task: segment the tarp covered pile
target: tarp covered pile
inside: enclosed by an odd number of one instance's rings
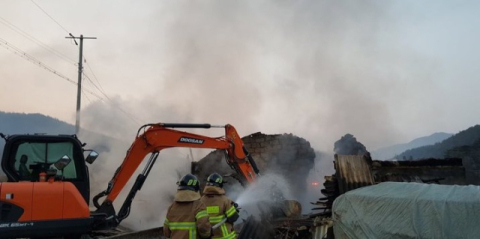
[[[364,238],[371,239],[380,238],[480,238],[480,186],[467,186],[408,183],[384,182],[376,185],[360,188],[343,194],[334,201],[333,207],[334,233],[336,239],[351,238],[349,239]]]

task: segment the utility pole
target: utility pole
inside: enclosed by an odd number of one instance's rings
[[[75,134],[78,134],[80,129],[80,117],[81,97],[81,84],[83,69],[83,63],[82,65],[83,59],[83,39],[96,39],[96,37],[85,37],[82,35],[79,36],[81,37],[77,37],[73,36],[70,32],[70,37],[65,37],[65,38],[74,40],[76,45],[78,45],[75,39],[80,39],[79,54],[78,75],[77,99],[76,108],[76,119],[75,130]]]

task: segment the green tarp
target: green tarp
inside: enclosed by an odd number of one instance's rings
[[[375,185],[361,188],[346,193],[340,196],[334,201],[333,208],[334,232],[336,239],[351,238],[349,239],[365,238],[372,239],[403,238],[480,238],[480,186],[468,186],[386,182]]]

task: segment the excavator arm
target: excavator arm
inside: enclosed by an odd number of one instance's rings
[[[255,180],[258,170],[254,161],[245,148],[241,139],[236,130],[232,125],[218,126],[213,126],[209,124],[188,124],[159,123],[145,125],[140,128],[134,141],[128,151],[124,160],[108,184],[108,188],[93,198],[94,205],[97,207],[97,213],[104,215],[104,220],[97,225],[98,228],[111,227],[115,227],[124,219],[128,216],[131,204],[136,193],[142,186],[161,150],[174,147],[203,148],[226,150],[227,158],[227,162],[240,176],[242,181],[250,183]],[[142,173],[138,176],[118,214],[115,214],[113,203],[140,164],[150,153],[150,157]],[[221,128],[225,128],[225,136],[214,138],[186,132],[179,131],[171,128]],[[106,197],[101,206],[98,202],[99,198]]]

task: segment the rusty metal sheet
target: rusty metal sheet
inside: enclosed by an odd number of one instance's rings
[[[369,163],[367,157],[360,155],[335,155],[335,162],[336,174],[338,181],[340,195],[351,190],[362,187],[372,185],[374,184],[374,180],[372,175],[372,171]]]
[[[316,217],[314,221],[314,224],[311,230],[313,239],[318,239],[333,238],[333,220],[330,218],[326,218]]]

